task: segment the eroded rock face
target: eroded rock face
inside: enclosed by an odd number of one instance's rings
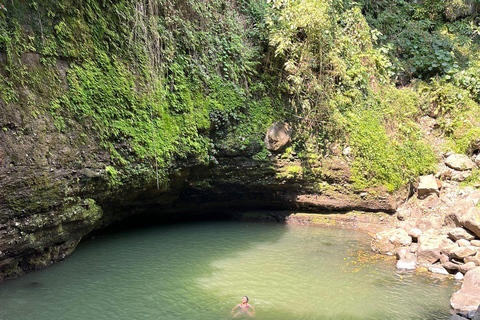
[[[267,150],[275,152],[279,152],[290,143],[292,131],[291,127],[288,123],[284,123],[276,122],[270,126],[267,130],[267,132],[264,140]]]
[[[458,310],[465,312],[472,310],[476,310],[480,304],[480,267],[477,267],[467,272],[466,272],[461,289],[454,293],[450,301],[451,305],[453,309]]]

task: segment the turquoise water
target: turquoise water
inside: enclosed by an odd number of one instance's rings
[[[114,233],[81,244],[71,257],[57,265],[0,285],[0,319],[46,319],[169,319],[231,319],[230,311],[246,294],[256,310],[256,319],[449,319],[449,298],[457,287],[451,282],[410,274],[396,274],[394,261],[375,260],[369,249],[370,238],[365,234],[352,231],[276,224],[227,222],[201,222],[151,227]]]

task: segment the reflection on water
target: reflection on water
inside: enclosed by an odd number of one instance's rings
[[[449,298],[455,288],[451,281],[440,281],[413,274],[395,274],[394,263],[375,258],[369,251],[369,236],[351,231],[257,223],[205,222],[191,224],[152,227],[114,234],[81,245],[73,255],[64,262],[48,269],[29,274],[17,280],[6,282],[0,286],[0,319],[169,319],[231,319],[230,311],[246,294],[257,311],[255,319],[448,319]]]

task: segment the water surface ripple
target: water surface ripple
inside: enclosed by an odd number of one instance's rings
[[[150,319],[184,320],[189,319],[231,319],[230,311],[241,299],[242,295],[248,295],[257,312],[256,319],[423,319],[449,319],[449,298],[457,287],[450,281],[443,281],[413,274],[396,274],[393,261],[376,260],[369,250],[369,236],[351,231],[257,223],[219,222],[203,222],[179,225],[158,226],[116,233],[81,244],[70,258],[55,266],[0,285],[0,319],[30,320],[63,319],[73,320]]]

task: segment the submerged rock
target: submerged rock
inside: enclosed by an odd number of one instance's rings
[[[402,248],[397,251],[397,256],[398,262],[397,260],[396,268],[399,270],[415,270],[416,268],[416,255],[408,250],[407,248]]]
[[[449,273],[444,267],[440,266],[433,266],[429,268],[429,271],[435,274],[448,275],[449,275]]]

